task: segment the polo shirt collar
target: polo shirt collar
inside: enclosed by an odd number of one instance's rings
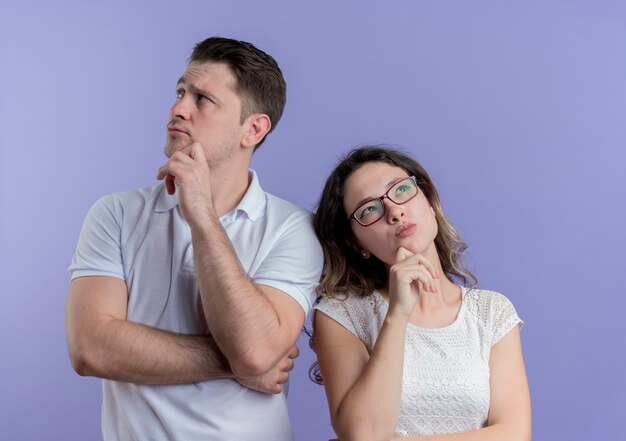
[[[170,210],[174,208],[178,204],[178,200],[177,193],[170,195],[168,194],[164,183],[161,183],[158,188],[159,193],[155,208],[155,212],[165,212]]]
[[[256,172],[250,168],[249,173],[250,184],[244,196],[236,208],[231,212],[234,217],[240,212],[245,213],[251,221],[255,221],[263,215],[266,205],[266,198],[265,193],[260,185]],[[174,208],[178,203],[178,194],[170,195],[167,192],[163,183],[161,183],[159,191],[160,191],[155,208],[155,212],[165,212]],[[229,216],[227,214],[223,216]]]
[[[254,170],[250,169],[249,172],[249,176],[250,184],[246,193],[234,211],[235,216],[240,212],[245,213],[249,219],[253,222],[257,220],[264,214],[266,206],[266,197],[265,193],[260,185],[257,174]]]

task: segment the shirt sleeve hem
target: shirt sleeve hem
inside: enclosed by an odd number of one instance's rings
[[[519,317],[516,317],[513,321],[503,328],[506,330],[492,340],[492,342],[491,347],[495,346],[498,342],[508,334],[515,326],[519,326],[520,331],[523,327],[524,323]]]
[[[305,313],[305,318],[308,316],[312,308],[313,303],[314,299],[307,299],[306,297],[297,287],[290,283],[273,280],[263,279],[255,279],[251,282],[258,285],[266,285],[284,292],[287,295],[294,299],[301,307]]]
[[[126,280],[124,276],[113,272],[101,270],[75,270],[71,272],[71,281],[78,278],[82,277],[95,276],[109,276],[117,278],[122,280]]]

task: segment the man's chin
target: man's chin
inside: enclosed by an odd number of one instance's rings
[[[164,154],[165,152],[166,157],[170,158],[175,152],[181,150],[185,147],[184,145],[167,143],[164,149]]]

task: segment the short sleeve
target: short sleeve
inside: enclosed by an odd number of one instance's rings
[[[286,293],[296,300],[303,309],[306,315],[310,312],[317,297],[315,290],[320,278],[323,265],[323,256],[321,248],[313,230],[310,217],[308,213],[303,212],[297,219],[291,219],[289,224],[274,244],[267,256],[252,277],[253,283],[271,286]]]
[[[327,297],[322,297],[319,302],[313,308],[322,312],[344,327],[347,330],[362,340],[362,337],[358,331],[354,323],[346,306],[346,302],[350,300],[339,300]]]
[[[504,295],[497,293],[492,293],[494,294],[491,300],[490,319],[492,326],[492,333],[491,346],[495,345],[500,340],[517,325],[521,328],[523,326],[523,322],[519,317],[512,303]]]
[[[69,268],[72,280],[79,277],[103,275],[124,279],[124,274],[120,242],[121,234],[121,207],[115,203],[114,195],[109,195],[96,202],[89,211],[82,226],[76,251]]]

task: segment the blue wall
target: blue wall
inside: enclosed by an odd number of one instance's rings
[[[326,175],[340,154],[361,143],[386,142],[407,148],[427,167],[438,186],[448,216],[470,245],[468,260],[483,287],[501,291],[511,299],[526,323],[522,336],[532,396],[535,440],[626,440],[622,414],[625,404],[623,321],[626,287],[626,181],[623,170],[626,142],[626,6],[620,1],[370,1],[267,2],[163,1],[106,2],[61,0],[53,2],[20,1],[0,7],[0,438],[15,440],[83,440],[100,438],[100,381],[75,375],[69,364],[65,340],[64,307],[69,279],[67,270],[85,213],[94,200],[108,193],[154,184],[156,170],[162,163],[166,120],[177,80],[194,43],[208,36],[221,35],[248,40],[276,57],[288,81],[288,105],[283,119],[252,161],[266,190],[312,209]],[[313,357],[302,339],[302,353],[292,377],[289,400],[298,440],[325,440],[332,436],[323,389],[310,383],[305,372]]]

